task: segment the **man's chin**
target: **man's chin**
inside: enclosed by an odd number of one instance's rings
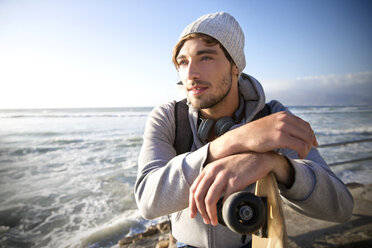
[[[192,106],[193,106],[193,108],[197,110],[206,109],[207,109],[213,106],[210,106],[208,105],[203,102],[199,101],[190,101]]]
[[[209,98],[205,98],[203,99],[198,97],[192,96],[188,96],[188,99],[191,104],[192,105],[194,109],[198,110],[211,108],[212,107],[216,104],[216,102]]]
[[[201,109],[201,103],[198,101],[193,100],[189,100],[194,109],[199,110]]]

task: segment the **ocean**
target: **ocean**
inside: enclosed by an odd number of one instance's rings
[[[117,242],[122,238],[142,231],[159,220],[148,221],[141,218],[136,206],[133,191],[137,170],[137,160],[142,142],[142,136],[147,118],[152,108],[97,108],[95,109],[62,109],[0,110],[0,247],[117,247]],[[312,125],[320,144],[372,139],[372,106],[323,106],[317,107],[307,106],[295,107],[290,108],[293,113],[308,121]],[[328,163],[333,164],[344,161],[370,157],[372,152],[372,141],[320,148],[320,152]],[[354,182],[364,184],[372,184],[372,160],[368,160],[331,166],[332,170],[346,183]]]

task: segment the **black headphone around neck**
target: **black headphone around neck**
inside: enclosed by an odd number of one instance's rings
[[[239,96],[239,106],[237,110],[234,114],[234,118],[228,117],[223,117],[217,120],[215,124],[213,120],[211,119],[202,119],[201,117],[201,122],[199,125],[198,131],[197,133],[202,142],[206,143],[208,139],[209,134],[212,129],[212,128],[214,124],[214,131],[216,136],[218,137],[229,131],[232,126],[236,124],[242,119],[244,112],[244,100],[242,96]]]
[[[214,131],[216,136],[218,137],[230,130],[231,127],[236,124],[236,122],[233,118],[229,117],[222,117],[221,119],[217,120],[218,121],[214,124],[214,121],[211,119],[202,119],[197,132],[199,138],[205,143],[207,142],[209,134],[212,129],[213,125],[214,125]]]

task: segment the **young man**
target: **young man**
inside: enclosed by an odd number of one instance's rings
[[[188,113],[194,141],[189,152],[178,155],[174,147],[176,132],[174,109],[175,101],[155,108],[149,116],[144,135],[144,140],[139,159],[138,177],[135,187],[136,200],[140,210],[145,218],[152,218],[172,214],[172,234],[180,244],[198,247],[248,247],[250,239],[242,240],[241,236],[218,224],[216,204],[222,195],[225,199],[233,193],[245,189],[251,189],[257,180],[273,172],[278,182],[282,198],[292,207],[302,213],[312,217],[331,221],[342,222],[350,218],[353,207],[353,199],[345,186],[331,171],[316,149],[317,141],[313,131],[308,123],[288,112],[286,108],[276,101],[268,103],[271,114],[257,120],[251,121],[265,105],[265,97],[261,85],[254,78],[242,73],[245,66],[244,47],[244,35],[239,25],[231,15],[222,12],[203,16],[186,27],[174,49],[173,60],[187,95]],[[227,132],[221,135],[212,127],[228,116],[232,125]]]

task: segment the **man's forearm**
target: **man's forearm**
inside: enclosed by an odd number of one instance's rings
[[[282,148],[288,148],[297,152],[300,158],[304,159],[307,155],[313,146],[317,146],[317,141],[313,131],[308,123],[297,117],[287,112],[278,112],[255,121],[246,124],[228,132],[211,142],[208,155],[208,162],[212,162],[218,159],[243,152],[255,152],[262,153],[276,150]]]
[[[235,154],[241,153],[241,148],[238,147],[241,146],[241,145],[239,141],[236,137],[232,132],[236,130],[233,130],[211,142],[209,146],[208,154],[207,163],[210,163],[219,159]]]

